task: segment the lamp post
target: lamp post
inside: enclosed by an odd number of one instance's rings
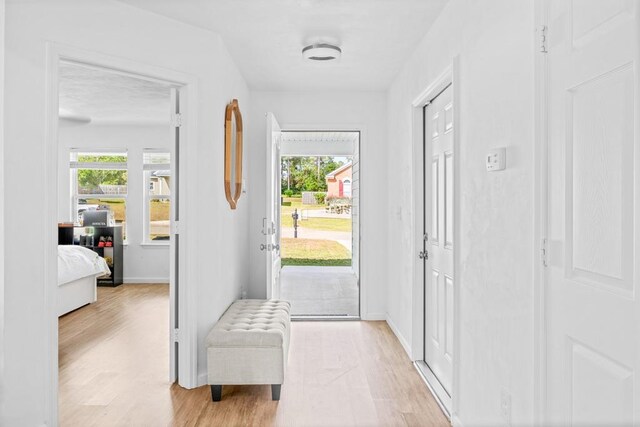
[[[297,207],[292,214],[293,223],[294,231],[294,238],[297,238],[298,220],[299,216],[297,212]]]

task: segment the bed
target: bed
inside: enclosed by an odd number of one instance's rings
[[[110,270],[105,260],[93,251],[84,247],[75,245],[58,245],[58,278],[57,311],[60,316],[97,300],[97,277],[110,275]]]

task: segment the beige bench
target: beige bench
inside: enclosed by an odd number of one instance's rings
[[[212,401],[221,401],[222,385],[270,384],[272,388],[272,400],[279,400],[281,387],[284,381],[285,370],[287,361],[290,336],[290,302],[277,300],[238,300],[231,305],[214,326],[206,338],[207,350],[208,382],[211,386]]]

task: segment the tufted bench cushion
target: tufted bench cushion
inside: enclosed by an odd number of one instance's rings
[[[284,375],[288,353],[290,333],[290,302],[278,300],[238,300],[231,305],[211,330],[206,339],[208,370],[208,381],[211,386],[213,401],[221,399],[222,385],[233,384],[271,384],[273,399],[279,400],[280,386],[284,381]]]
[[[229,346],[282,347],[289,338],[289,319],[290,303],[286,301],[274,300],[239,300],[232,304],[212,329],[207,338],[207,346],[214,347],[222,347]]]

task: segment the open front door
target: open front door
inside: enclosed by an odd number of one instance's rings
[[[272,113],[267,113],[267,153],[266,157],[267,165],[266,169],[267,173],[267,197],[266,216],[263,221],[263,228],[262,232],[265,237],[265,242],[261,248],[266,252],[267,278],[267,298],[280,298],[280,271],[281,267],[280,244],[280,208],[281,186],[280,156],[281,136],[281,130],[279,125]]]

